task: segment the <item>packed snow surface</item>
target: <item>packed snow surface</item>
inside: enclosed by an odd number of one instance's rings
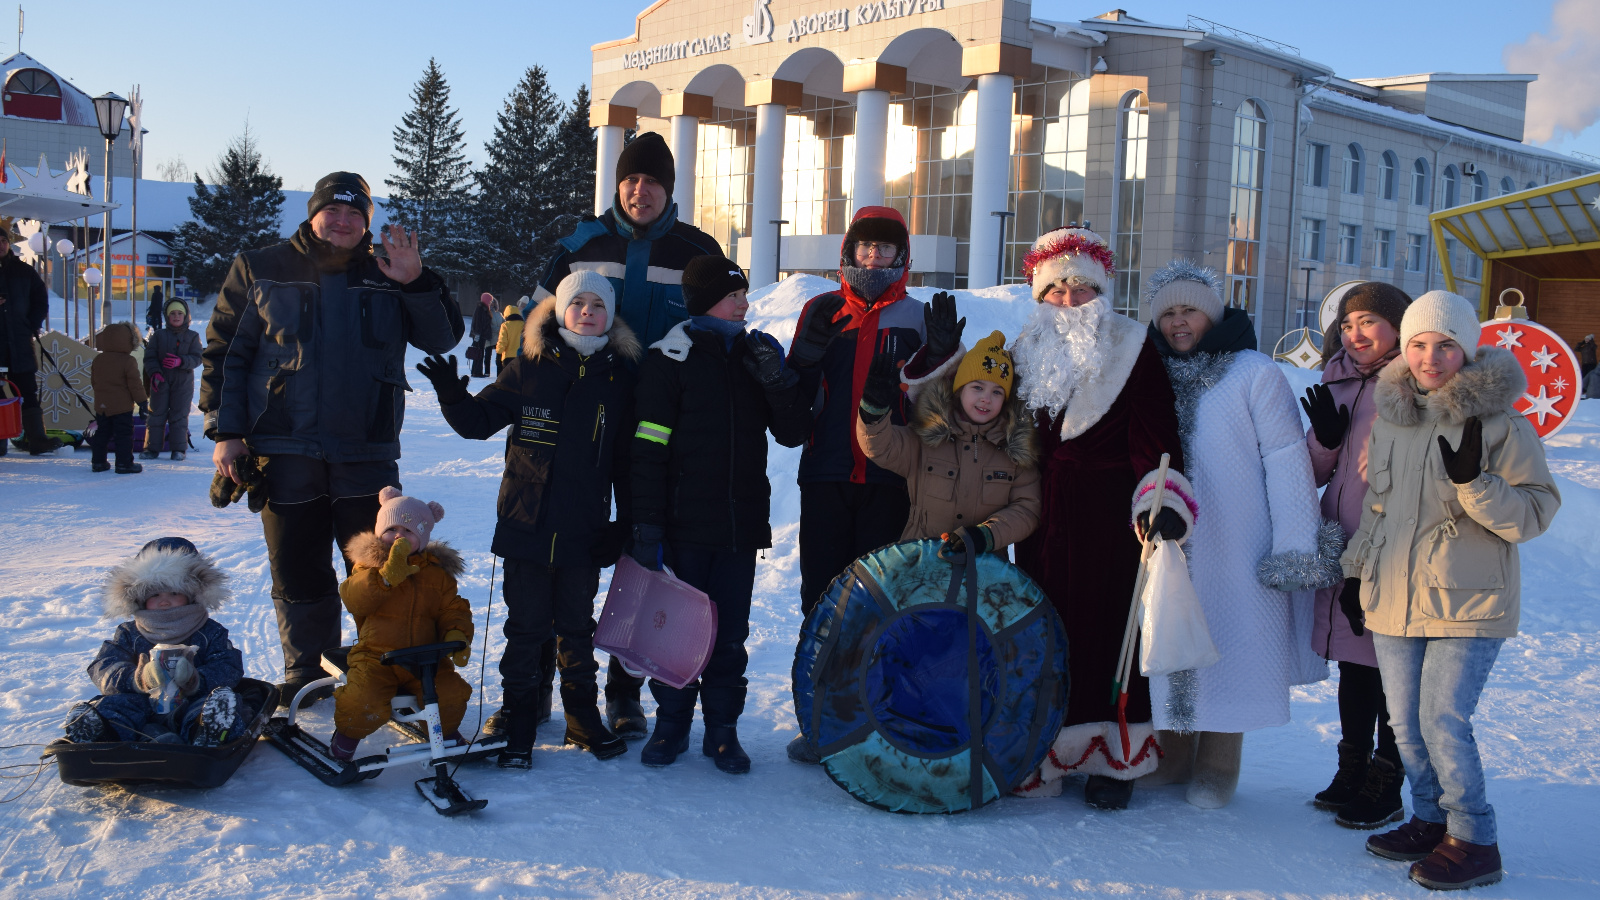
[[[1182,788],[1137,789],[1127,812],[1097,812],[1082,804],[1080,780],[1055,800],[1007,799],[971,813],[945,817],[894,816],[859,804],[817,769],[789,763],[783,749],[796,732],[788,678],[798,626],[796,451],[775,448],[770,458],[776,546],[760,561],[749,643],[751,691],[740,735],[755,764],[748,777],[724,776],[698,753],[699,723],[687,754],[664,771],[641,767],[636,742],[622,758],[604,762],[562,744],[559,720],[542,728],[531,772],[500,770],[487,763],[461,767],[457,778],[490,805],[478,814],[448,821],[427,808],[410,783],[425,773],[402,767],[343,790],[325,787],[264,742],[226,786],[212,791],[72,788],[47,769],[29,789],[30,768],[3,769],[0,790],[16,799],[0,807],[0,898],[217,896],[234,898],[627,897],[1419,897],[1402,865],[1366,854],[1363,833],[1342,828],[1307,802],[1332,776],[1339,732],[1334,681],[1295,691],[1291,725],[1249,734],[1237,799],[1226,809],[1205,812],[1184,802]],[[210,451],[192,418],[197,447],[186,462],[146,461],[143,475],[91,474],[87,453],[0,457],[0,694],[0,764],[28,765],[59,731],[69,705],[94,693],[83,669],[116,623],[101,619],[99,590],[106,568],[160,534],[189,536],[231,574],[238,599],[217,614],[244,653],[248,675],[273,681],[281,661],[260,526],[241,504],[219,512],[209,505]],[[1565,503],[1550,532],[1523,547],[1523,635],[1506,643],[1474,721],[1500,826],[1507,878],[1473,897],[1594,898],[1600,884],[1588,846],[1600,791],[1600,402],[1584,402],[1572,424],[1546,446]],[[488,553],[504,445],[462,441],[444,423],[426,379],[413,375],[401,468],[406,492],[447,507],[436,536],[463,550],[469,567],[460,587],[490,631],[484,714],[498,707],[499,570]],[[1022,287],[957,293],[969,341],[998,327],[1011,336],[1033,306]],[[832,283],[797,275],[753,295],[752,322],[787,341],[803,301]],[[331,703],[323,702],[305,720],[320,735],[331,732]],[[365,741],[361,754],[376,752],[394,736],[387,728]],[[1286,369],[1297,391],[1316,376]],[[476,682],[482,656],[477,645],[467,677]]]

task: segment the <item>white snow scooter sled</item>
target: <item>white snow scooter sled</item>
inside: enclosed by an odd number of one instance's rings
[[[384,754],[363,757],[347,762],[334,758],[327,743],[303,730],[295,721],[301,699],[315,689],[347,682],[349,647],[324,652],[322,666],[330,676],[305,685],[290,704],[287,716],[273,717],[264,731],[271,743],[324,783],[333,786],[344,786],[375,777],[384,769],[408,763],[420,763],[434,770],[434,775],[415,781],[416,791],[440,813],[448,817],[484,808],[488,800],[470,798],[450,776],[450,762],[471,762],[496,754],[506,743],[504,738],[485,739],[469,744],[445,744],[434,681],[440,660],[467,647],[464,641],[450,641],[390,651],[381,656],[382,664],[401,666],[414,674],[422,683],[422,696],[398,695],[391,700],[392,718],[389,724],[416,741],[388,747]]]

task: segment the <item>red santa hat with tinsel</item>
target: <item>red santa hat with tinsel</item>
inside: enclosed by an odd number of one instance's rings
[[[1104,239],[1094,232],[1084,228],[1061,228],[1039,236],[1024,259],[1023,268],[1035,300],[1040,301],[1052,285],[1074,279],[1091,284],[1103,295],[1109,295],[1115,271],[1114,258],[1111,250]]]

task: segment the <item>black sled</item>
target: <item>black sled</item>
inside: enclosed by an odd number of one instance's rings
[[[278,704],[279,692],[275,685],[244,677],[234,689],[242,705],[241,715],[251,715],[248,727],[236,737],[215,747],[200,747],[187,744],[124,741],[75,743],[62,738],[48,744],[41,756],[56,759],[58,773],[63,783],[79,786],[106,784],[128,785],[158,783],[179,787],[210,789],[225,784],[253,749]]]
[[[465,642],[455,641],[390,651],[381,658],[382,664],[403,666],[422,682],[422,696],[398,695],[391,700],[392,718],[389,724],[416,741],[389,747],[384,754],[362,757],[347,762],[334,758],[327,742],[309,734],[295,722],[301,696],[322,687],[346,682],[349,647],[324,652],[323,668],[330,676],[305,685],[288,708],[288,716],[273,717],[264,731],[271,743],[327,785],[342,786],[376,777],[386,768],[408,763],[420,763],[434,770],[434,775],[416,781],[417,790],[441,815],[452,816],[484,808],[488,800],[470,798],[450,776],[450,764],[478,760],[496,754],[506,744],[503,738],[484,739],[469,745],[444,745],[434,680],[440,660],[466,647]]]

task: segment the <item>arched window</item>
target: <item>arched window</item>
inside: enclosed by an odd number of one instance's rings
[[[1421,206],[1429,206],[1428,167],[1426,161],[1418,157],[1413,163],[1411,179],[1411,204]]]
[[[1515,182],[1508,176],[1501,178],[1500,185],[1500,195],[1502,196],[1516,192]]]
[[[1457,205],[1459,199],[1457,169],[1451,164],[1443,170],[1442,180],[1443,184],[1443,197],[1442,208],[1451,208]]]
[[[1259,260],[1263,207],[1263,197],[1269,126],[1264,108],[1255,101],[1246,99],[1236,111],[1230,195],[1230,220],[1226,271],[1227,275],[1226,296],[1228,305],[1252,312],[1259,293]]]
[[[62,104],[59,84],[50,74],[38,69],[20,69],[13,73],[5,84],[3,96],[3,111],[5,115],[39,120],[58,121],[62,119]]]
[[[1537,180],[1529,180],[1524,188],[1530,190],[1539,187]]]
[[[1346,193],[1359,195],[1364,192],[1364,154],[1359,144],[1350,142],[1346,149],[1343,172],[1343,188]]]
[[[1146,95],[1134,91],[1123,103],[1119,123],[1121,127],[1116,193],[1116,218],[1114,247],[1117,271],[1113,302],[1114,309],[1137,319],[1140,304],[1142,236],[1149,126],[1149,107]]]
[[[1487,176],[1480,170],[1473,175],[1472,182],[1472,202],[1476,203],[1487,199]]]
[[[1394,152],[1386,150],[1382,155],[1380,162],[1379,175],[1379,194],[1381,199],[1391,201],[1396,200],[1398,157]]]

